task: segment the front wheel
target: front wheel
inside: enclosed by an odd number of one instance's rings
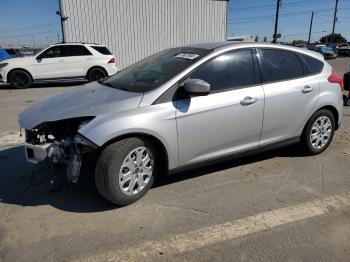
[[[95,172],[95,180],[98,191],[106,199],[120,206],[124,206],[132,203],[136,201],[146,194],[153,184],[156,172],[157,161],[156,158],[156,150],[152,143],[147,140],[134,137],[121,140],[112,144],[107,146],[102,152],[98,160]]]
[[[22,70],[17,70],[10,73],[9,80],[11,86],[16,89],[24,89],[30,87],[32,83],[32,79],[30,75],[26,72]]]
[[[316,112],[309,120],[303,132],[301,139],[301,143],[304,150],[307,154],[312,155],[316,155],[322,152],[328,147],[332,140],[334,135],[335,127],[335,119],[333,114],[327,110],[323,109]]]

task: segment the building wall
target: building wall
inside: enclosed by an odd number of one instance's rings
[[[219,0],[61,0],[62,15],[70,17],[64,23],[64,33],[67,42],[83,42],[105,44],[116,55],[118,67],[121,69],[145,57],[167,48],[192,43],[222,41],[226,39],[226,21],[227,1]]]

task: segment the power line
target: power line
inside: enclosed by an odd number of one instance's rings
[[[21,34],[15,35],[1,36],[4,38],[14,38],[21,37],[30,36],[39,35],[46,34],[54,32],[58,33],[56,32],[59,30],[49,30],[51,31],[37,32],[33,33]]]
[[[326,2],[322,2],[321,0],[309,0],[305,1],[299,1],[287,3],[282,4],[287,7],[291,7],[300,5],[304,5],[315,4],[312,2],[316,2],[319,4],[325,4],[329,3],[329,0],[323,0]],[[256,10],[267,9],[272,9],[276,7],[276,5],[260,5],[262,6],[257,6],[238,8],[230,8],[229,10],[236,11],[249,10],[247,11]]]
[[[29,26],[22,27],[8,28],[4,29],[0,29],[0,31],[6,32],[9,31],[20,31],[29,29],[33,28],[44,27],[50,27],[56,25],[56,26],[60,24],[56,22],[56,23],[45,24]]]

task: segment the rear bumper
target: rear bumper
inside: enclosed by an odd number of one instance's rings
[[[114,75],[115,74],[119,71],[118,67],[114,64],[110,64],[105,67],[105,68],[107,72],[108,76]]]

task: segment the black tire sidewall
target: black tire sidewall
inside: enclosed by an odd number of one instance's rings
[[[87,76],[87,78],[89,82],[97,81],[100,79],[95,80],[97,79],[93,79],[93,74],[97,72],[98,72],[104,77],[100,77],[103,78],[107,76],[107,75],[105,71],[103,69],[99,68],[93,68],[89,70]]]
[[[304,130],[302,137],[302,145],[306,153],[312,155],[316,155],[321,153],[325,150],[327,149],[333,138],[335,130],[335,125],[336,125],[334,116],[329,110],[323,109],[314,113],[312,116],[309,120]],[[317,149],[312,146],[310,139],[310,135],[312,127],[316,120],[321,116],[325,116],[329,118],[332,124],[332,130],[330,138],[326,144],[321,149]]]
[[[154,182],[157,172],[158,163],[157,159],[157,153],[153,144],[147,140],[138,138],[127,138],[129,139],[122,140],[108,146],[103,150],[98,160],[95,175],[96,184],[99,192],[108,200],[120,206],[124,206],[132,203],[143,197],[152,186]],[[154,166],[153,173],[149,181],[142,191],[137,194],[129,196],[123,193],[119,186],[119,172],[122,164],[124,160],[129,153],[136,148],[144,146],[150,150],[154,161]],[[99,178],[96,176],[105,176],[107,183],[107,192],[103,192],[99,189],[97,179]],[[105,151],[109,151],[111,155],[109,162],[101,161],[101,156],[107,152]],[[99,165],[107,165],[109,168],[104,168],[105,172],[99,172],[100,168]]]
[[[24,89],[30,87],[32,81],[31,77],[27,72],[19,70],[18,70],[11,72],[10,77],[9,76],[11,86],[16,89]],[[21,75],[27,78],[28,84],[24,86],[21,87],[15,84],[14,77],[19,76],[17,75]]]

